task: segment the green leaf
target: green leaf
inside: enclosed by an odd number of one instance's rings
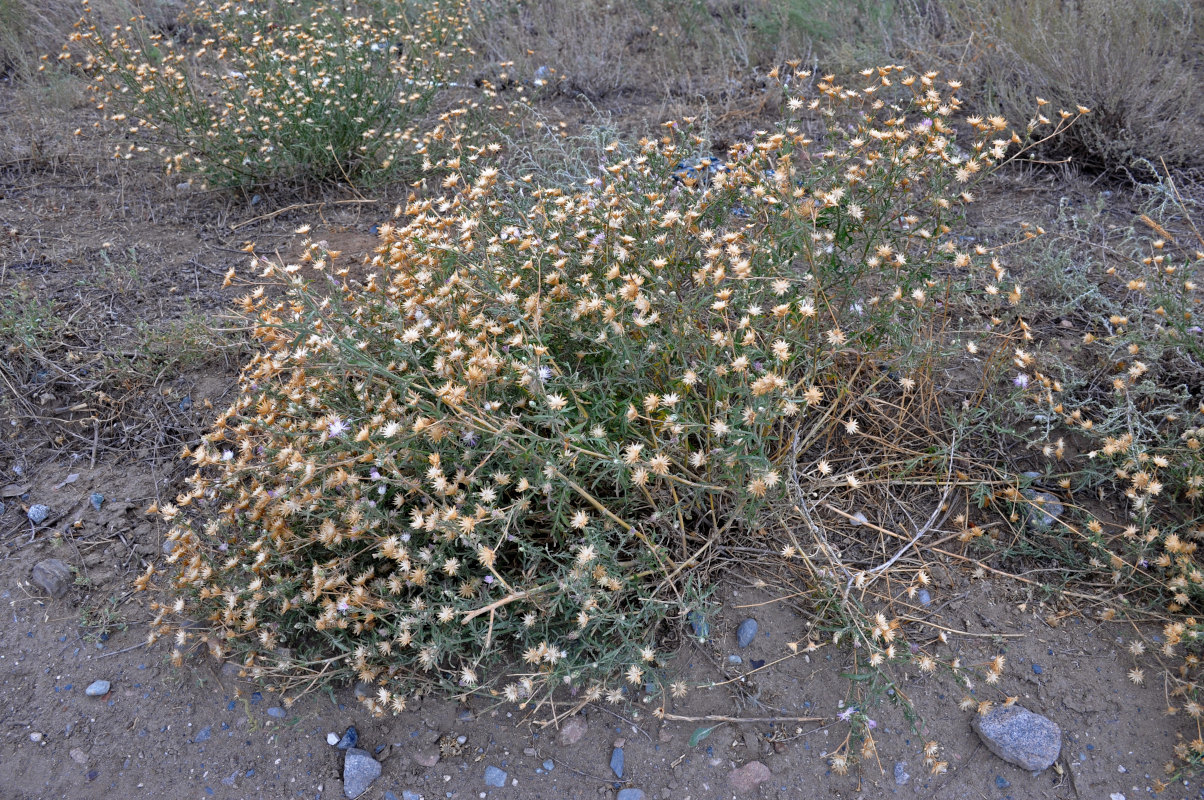
[[[700,727],[695,730],[691,736],[688,743],[690,747],[694,747],[709,736],[712,732],[724,723],[720,723],[716,725],[708,727]]]

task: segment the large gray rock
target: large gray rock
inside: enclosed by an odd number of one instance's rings
[[[349,800],[353,800],[365,792],[373,782],[381,775],[382,769],[381,765],[365,750],[357,748],[351,748],[346,751],[343,779],[345,795]]]
[[[63,561],[59,559],[47,559],[37,563],[34,567],[32,573],[33,582],[52,596],[58,598],[63,596],[74,581],[74,577],[69,566]]]
[[[1060,727],[1047,718],[1016,705],[995,707],[983,715],[975,715],[972,726],[989,750],[1002,759],[1029,771],[1041,771],[1052,765],[1057,759],[1060,753],[1062,738]]]

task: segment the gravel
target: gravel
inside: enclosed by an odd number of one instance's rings
[[[760,761],[752,761],[732,771],[728,777],[728,782],[734,792],[743,794],[755,791],[760,784],[770,779],[771,773],[768,767]]]
[[[620,746],[613,749],[610,761],[610,768],[619,779],[623,777],[625,761],[624,751]]]
[[[373,782],[381,775],[382,767],[367,751],[352,747],[346,751],[343,778],[345,796],[352,800],[365,792]]]
[[[111,686],[110,682],[106,680],[96,680],[85,689],[85,694],[90,697],[102,697],[110,692]]]
[[[1060,752],[1062,738],[1059,726],[1047,718],[1017,705],[996,707],[984,715],[976,715],[971,725],[991,752],[1006,761],[1029,771],[1041,771],[1052,765],[1057,759]]]
[[[743,621],[739,626],[736,634],[738,647],[742,649],[748,647],[754,639],[758,630],[758,622],[754,619],[750,618]]]
[[[358,739],[358,732],[354,726],[349,726],[346,730],[341,739],[339,739],[335,746],[341,750],[350,750],[356,746]]]
[[[50,512],[50,508],[43,504],[34,504],[29,509],[27,513],[27,518],[36,525],[43,523],[49,516]]]
[[[487,786],[498,788],[505,787],[507,780],[507,772],[495,766],[490,765],[486,767],[484,775],[484,781]]]
[[[62,597],[67,591],[74,579],[70,568],[63,560],[52,558],[38,562],[34,567],[32,573],[32,579],[35,584],[55,598]]]
[[[585,735],[587,731],[587,724],[585,718],[578,715],[569,718],[563,725],[558,733],[558,743],[562,746],[570,746],[579,742]]]

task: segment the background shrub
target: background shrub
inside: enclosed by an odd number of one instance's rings
[[[347,182],[369,184],[387,179],[403,167],[413,167],[424,144],[414,125],[461,54],[468,20],[465,3],[458,0],[374,5],[366,3],[335,11],[325,5],[268,3],[245,0],[218,4],[199,2],[187,8],[174,35],[165,34],[140,17],[107,33],[87,20],[73,41],[85,51],[80,65],[97,76],[96,89],[114,121],[139,125],[172,143],[161,150],[171,172],[199,173],[206,182],[219,186],[246,187],[285,182]]]
[[[1174,166],[1204,166],[1204,35],[1196,18],[1199,8],[1186,0],[1157,0],[1135,3],[1106,0],[1007,0],[989,3],[978,0],[943,0],[927,7],[917,20],[949,67],[982,88],[985,99],[1013,120],[1026,118],[1034,97],[1046,98],[1056,107],[1090,106],[1092,112],[1045,150],[1053,157],[1067,157],[1097,169],[1124,170],[1142,158],[1156,165],[1161,157]],[[1139,177],[1152,178],[1154,173],[1143,168]]]

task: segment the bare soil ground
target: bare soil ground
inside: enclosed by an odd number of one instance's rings
[[[585,735],[571,744],[546,720],[562,707],[533,714],[514,708],[431,698],[396,718],[372,719],[354,699],[353,690],[311,695],[284,711],[269,690],[248,685],[199,652],[178,669],[167,664],[167,647],[144,647],[149,611],[128,582],[162,554],[163,524],[143,509],[180,491],[186,469],[175,457],[230,398],[242,352],[236,335],[182,337],[180,326],[198,320],[222,328],[231,293],[220,288],[227,268],[246,264],[245,242],[288,255],[298,224],[314,223],[311,239],[327,239],[352,265],[373,248],[372,226],[402,197],[394,191],[361,203],[349,194],[319,202],[261,196],[257,201],[182,188],[161,175],[151,156],[119,161],[91,129],[91,111],[78,107],[57,123],[83,129],[81,137],[47,137],[36,147],[18,147],[21,132],[9,125],[9,153],[0,153],[0,297],[34,311],[24,334],[5,331],[0,409],[0,551],[0,596],[11,619],[0,630],[0,799],[133,797],[208,798],[342,797],[342,753],[327,744],[326,735],[356,725],[362,746],[378,754],[385,772],[362,797],[484,798],[612,798],[624,787],[675,800],[736,797],[1132,798],[1150,793],[1175,742],[1161,686],[1129,683],[1131,625],[1098,623],[1038,585],[1057,582],[1036,562],[1017,580],[988,571],[975,577],[976,563],[929,554],[934,579],[930,605],[898,606],[918,639],[949,635],[948,651],[973,664],[1006,654],[1002,692],[1059,723],[1065,735],[1056,767],[1034,776],[998,759],[984,748],[957,704],[966,691],[947,676],[900,673],[898,687],[920,716],[910,721],[888,695],[874,708],[877,751],[847,775],[834,775],[824,755],[836,750],[847,729],[837,721],[850,684],[848,654],[829,645],[809,654],[787,647],[809,634],[809,611],[757,588],[754,576],[731,572],[717,589],[724,611],[705,644],[685,635],[672,670],[693,685],[715,683],[670,706],[663,721],[653,713],[660,700],[584,708]],[[983,231],[1015,214],[1030,219],[1075,187],[1036,185],[1022,208],[1013,200],[979,213]],[[76,569],[75,585],[55,600],[30,583],[35,563],[59,557]],[[744,792],[730,782],[734,770],[753,760],[766,764],[771,777]],[[949,771],[933,776],[923,767],[925,744],[936,740]],[[656,123],[656,108],[616,107],[623,124]],[[736,647],[734,629],[749,616],[758,620],[760,633],[746,649]],[[1204,796],[1195,779],[1172,784],[1167,797]],[[0,119],[15,108],[15,90],[0,83]],[[34,527],[25,514],[37,502],[51,507],[47,522]],[[87,697],[83,690],[98,678],[113,684],[104,697]],[[506,771],[505,787],[486,786],[487,766]],[[584,110],[549,107],[556,118],[587,120]],[[608,766],[616,745],[625,753],[621,779]],[[691,746],[695,731],[721,723],[708,737]]]

